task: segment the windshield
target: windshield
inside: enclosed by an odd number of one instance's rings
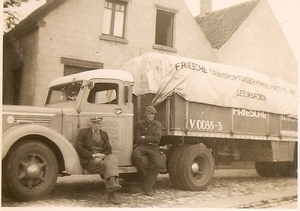
[[[51,87],[49,90],[46,102],[46,104],[50,104],[62,102],[76,102],[80,89],[82,85],[83,81],[75,81],[77,82],[73,82],[59,85]]]

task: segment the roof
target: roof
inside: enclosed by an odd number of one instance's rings
[[[56,85],[63,84],[75,81],[79,81],[84,80],[82,81],[87,81],[94,78],[109,79],[114,79],[129,82],[134,82],[133,76],[128,72],[120,70],[104,69],[95,69],[97,70],[86,71],[79,73],[66,76],[53,80],[49,85],[49,87],[55,86]]]
[[[202,30],[206,36],[208,40],[214,49],[220,49],[231,37],[238,29],[240,26],[247,18],[258,4],[259,0],[253,0],[247,2],[220,10],[210,13],[203,17],[196,17],[196,20]]]
[[[48,0],[45,4],[38,8],[29,15],[19,23],[16,27],[12,29],[9,33],[14,33],[17,37],[22,35],[23,34],[32,30],[33,29],[38,27],[39,26],[39,22],[43,20],[43,18],[47,16],[49,13],[57,8],[68,0]]]

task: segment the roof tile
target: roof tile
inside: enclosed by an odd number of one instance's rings
[[[203,17],[196,17],[197,22],[206,36],[208,40],[211,44],[214,49],[220,49],[230,38],[237,30],[242,23],[243,23],[253,10],[256,6],[259,0],[254,0],[230,7],[210,13]]]

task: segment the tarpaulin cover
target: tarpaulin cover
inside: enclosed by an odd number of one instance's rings
[[[176,93],[188,101],[203,103],[227,107],[242,108],[253,110],[257,110],[279,114],[286,114],[297,115],[297,87],[293,84],[277,78],[272,78],[257,72],[251,71],[243,68],[215,63],[210,62],[154,53],[150,53],[134,58],[125,64],[122,69],[129,72],[133,75],[135,81],[134,90],[134,94],[141,95],[154,92],[155,96],[152,102],[154,106],[162,102],[169,96]]]

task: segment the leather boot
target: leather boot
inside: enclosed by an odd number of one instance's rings
[[[116,191],[121,190],[122,187],[119,185],[116,177],[111,177],[109,178],[108,179],[108,186],[107,188],[109,192],[113,192]]]
[[[116,197],[114,192],[110,193],[108,193],[107,199],[109,203],[115,204],[116,205],[120,205],[121,203]]]

